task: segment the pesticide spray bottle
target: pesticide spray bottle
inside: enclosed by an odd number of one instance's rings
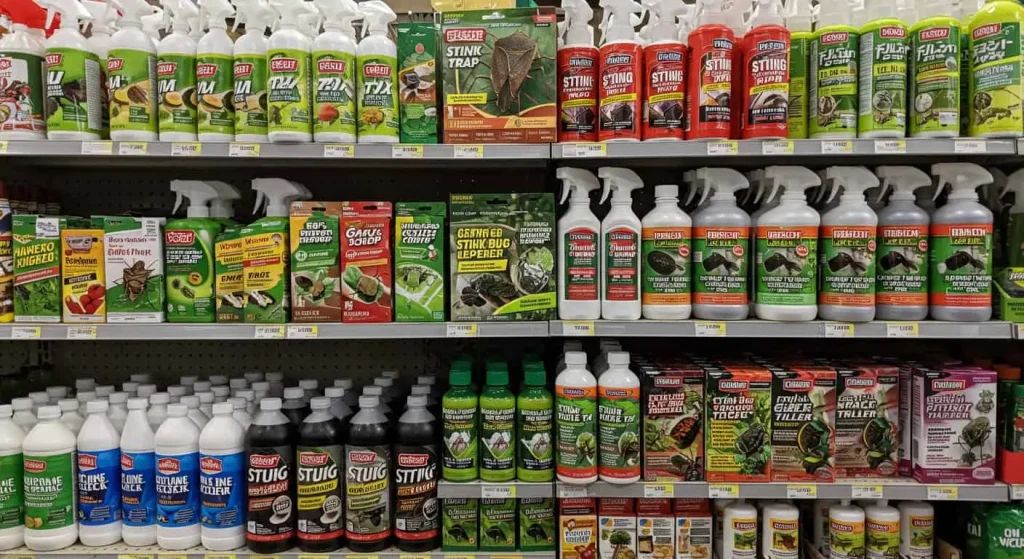
[[[908,33],[907,24],[897,18],[897,7],[893,0],[866,0],[866,13],[868,21],[860,30],[860,46],[859,109],[858,136],[864,138],[903,138],[906,134],[907,101]]]
[[[43,26],[45,19],[45,10],[33,2],[6,0],[0,3],[0,13],[8,14],[10,32],[0,39],[0,58],[8,62],[5,78],[9,84],[26,84],[23,88],[5,88],[0,93],[0,103],[7,117],[0,125],[0,140],[46,140],[43,73],[45,50],[44,42],[37,39],[30,30],[33,25]]]
[[[358,102],[358,143],[398,143],[399,130],[397,90],[397,46],[388,37],[388,25],[398,17],[383,0],[370,0],[358,4],[364,18],[363,35],[357,49],[357,59],[359,83]]]
[[[315,39],[312,46],[314,63],[312,68],[315,87],[313,92],[314,122],[314,140],[318,142],[333,142],[354,143],[357,137],[356,76],[355,70],[357,46],[352,22],[363,18],[354,0],[314,0],[315,5],[321,12],[325,31]]]
[[[625,168],[600,167],[597,175],[604,180],[603,194],[600,203],[604,203],[611,193],[611,208],[601,224],[601,259],[602,315],[603,319],[635,320],[641,318],[640,265],[640,239],[642,228],[641,222],[632,209],[632,190],[643,188],[643,182],[635,172]]]
[[[47,10],[46,28],[49,28],[58,13],[61,18],[60,26],[46,42],[46,58],[52,62],[47,64],[46,89],[45,97],[62,98],[67,88],[74,88],[82,92],[75,100],[60,104],[47,117],[47,138],[53,140],[101,140],[103,121],[102,113],[108,109],[103,105],[103,86],[101,82],[100,59],[79,29],[79,20],[90,20],[92,16],[79,0],[35,0]]]
[[[655,207],[646,214],[642,221],[641,254],[642,314],[645,319],[677,320],[689,318],[691,313],[691,250],[692,220],[679,206],[678,185],[656,185],[655,190]]]
[[[825,180],[832,180],[830,202],[842,188],[839,204],[821,216],[820,251],[820,269],[819,316],[825,320],[860,322],[873,320],[875,313],[875,297],[877,232],[878,218],[866,201],[865,190],[879,185],[878,177],[865,167],[832,166],[824,171]]]
[[[642,134],[643,140],[683,140],[684,129],[687,47],[680,41],[676,18],[686,12],[686,5],[680,0],[657,0],[652,7],[652,16],[656,14],[658,22],[653,26],[650,44],[644,47],[644,84],[643,91]]]
[[[876,318],[880,320],[915,321],[926,319],[928,312],[928,233],[930,222],[930,214],[916,205],[914,191],[931,185],[931,178],[926,173],[912,166],[879,166],[875,172],[882,182],[879,199],[883,198],[887,189],[891,185],[892,192],[887,206],[878,212],[878,246],[876,266]]]
[[[197,86],[199,106],[198,138],[202,142],[230,142],[234,140],[234,116],[231,110],[231,105],[234,100],[233,69],[233,42],[227,31],[226,19],[234,16],[235,10],[227,0],[200,0],[201,20],[206,23],[210,30],[197,42]]]
[[[1014,194],[1013,204],[1006,207],[1005,213],[1006,217],[1006,226],[1004,238],[1005,242],[1005,265],[1014,268],[1024,267],[1024,168],[1010,174],[1001,193],[1000,198],[1011,192]]]
[[[559,288],[558,311],[562,320],[594,320],[600,318],[601,312],[600,296],[602,275],[598,260],[599,256],[598,244],[601,232],[601,222],[590,209],[590,193],[601,188],[599,181],[590,170],[562,167],[556,170],[556,176],[564,182],[560,203],[570,202],[568,209],[558,222],[558,247],[559,269],[564,271],[563,280],[558,282]]]
[[[266,28],[276,20],[276,14],[266,0],[235,0],[235,7],[237,12],[232,32],[236,32],[240,23],[245,23],[245,34],[236,40],[233,52],[234,102],[234,138],[236,142],[268,143],[267,80],[267,53],[269,42],[265,35]]]
[[[953,15],[953,4],[951,0],[925,0],[918,3],[917,11],[920,18],[910,29],[909,76],[909,136],[924,138],[952,138],[960,135],[961,47],[961,25]]]
[[[157,73],[159,100],[159,137],[162,142],[193,142],[197,140],[197,115],[198,97],[196,89],[197,44],[189,35],[188,20],[198,16],[198,11],[191,0],[165,0],[165,16],[169,18],[171,26],[171,33],[161,40],[157,48],[158,58]]]
[[[805,189],[821,184],[819,176],[805,167],[793,166],[770,166],[765,169],[765,178],[774,182],[767,200],[772,200],[781,191],[778,205],[762,214],[757,220],[756,245],[757,289],[756,311],[757,317],[766,320],[793,321],[811,321],[817,316],[817,271],[819,214],[807,204]]]
[[[279,16],[277,27],[269,39],[267,55],[268,63],[268,95],[270,116],[268,127],[270,142],[310,142],[312,138],[311,71],[311,56],[312,40],[300,29],[300,19],[312,6],[301,0],[271,0],[271,5]]]
[[[727,25],[726,15],[722,11],[722,0],[705,0],[697,20],[698,25],[688,37],[691,65],[686,96],[689,100],[687,139],[729,139],[731,132],[731,114],[730,99],[739,92],[734,90],[733,77],[734,48],[738,48],[733,30]]]
[[[858,79],[857,62],[859,54],[859,31],[851,25],[852,15],[847,0],[823,0],[818,6],[818,24],[810,45],[808,81],[808,107],[809,137],[815,139],[851,139],[857,137],[858,125]]]
[[[933,213],[930,231],[930,247],[929,284],[931,316],[935,320],[958,321],[988,321],[991,317],[992,247],[993,213],[978,201],[977,188],[993,181],[992,175],[981,166],[969,163],[938,163],[931,166],[931,175],[939,177],[934,197],[938,198],[946,184],[952,186],[946,204]]]
[[[744,70],[745,64],[744,57],[745,33],[747,29],[745,22],[747,8],[751,7],[751,0],[723,0],[725,23],[733,31],[734,39],[732,70],[732,90],[734,94],[730,98],[730,138],[742,138],[742,122],[744,117],[743,112]]]
[[[705,196],[711,191],[710,204],[693,217],[693,266],[694,300],[693,313],[696,318],[708,320],[742,320],[747,318],[749,311],[748,300],[749,237],[751,217],[736,205],[735,191],[749,188],[748,180],[743,174],[733,169],[723,168],[702,168],[697,171],[698,178],[706,183]]]
[[[588,25],[593,15],[593,10],[585,0],[564,0],[562,4],[566,14],[566,29],[564,45],[557,50],[557,68],[559,83],[559,108],[560,112],[558,142],[595,142],[598,138],[597,126],[598,116],[598,90],[597,79],[599,51],[594,45],[592,28]]]
[[[812,24],[812,6],[810,0],[789,0],[786,5],[787,16],[785,23],[790,32],[789,73],[788,139],[806,139],[808,135],[808,81],[815,78],[808,76],[808,71],[810,44],[813,39]]]
[[[1024,96],[1024,78],[1019,70],[1020,64],[1019,51],[1006,45],[1021,45],[1024,6],[1011,0],[993,0],[984,4],[970,20],[969,42],[970,62],[969,85],[971,110],[969,136],[974,137],[999,138],[1015,138],[1024,135],[1024,111],[1021,100]],[[971,3],[971,0],[963,0],[961,4]]]
[[[144,0],[113,0],[113,4],[121,13],[119,29],[110,39],[107,60],[107,77],[110,100],[110,139],[118,141],[158,141],[158,99],[154,92],[158,91],[156,71],[157,52],[150,37],[143,31],[141,18],[154,12],[153,7]]]
[[[92,0],[83,0],[83,4],[93,17],[89,25],[89,35],[88,42],[89,48],[99,57],[100,67],[100,85],[102,89],[101,104],[102,108],[101,117],[102,123],[101,138],[110,138],[110,113],[109,106],[111,100],[107,70],[108,58],[111,37],[115,30],[118,17],[117,10],[112,2],[104,2]]]
[[[788,109],[790,94],[790,59],[791,33],[783,24],[781,0],[758,0],[755,12],[749,23],[750,27],[741,44],[741,54],[743,65],[741,115],[736,115],[741,121],[742,139],[784,139],[788,138]]]
[[[599,100],[599,137],[599,141],[639,141],[641,137],[641,109],[642,79],[644,63],[642,46],[636,39],[631,20],[632,15],[643,11],[642,5],[632,0],[601,0],[600,5],[604,10],[602,24],[607,31],[603,35],[605,42],[599,49],[599,82],[598,86]]]
[[[218,196],[217,190],[202,181],[175,180],[171,182],[171,191],[176,193],[176,201],[172,213],[176,212],[184,197],[189,201],[186,218],[170,221],[165,227],[165,243],[164,248],[168,323],[211,323],[215,321],[214,272],[214,241],[222,226],[217,220],[211,219],[208,204]]]

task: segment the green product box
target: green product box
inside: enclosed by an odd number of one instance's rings
[[[104,230],[103,240],[105,268],[107,323],[164,323],[166,304],[164,269],[164,218],[148,218],[124,216],[105,216],[96,218],[98,227]]]
[[[1002,320],[1012,322],[1024,322],[1024,267],[1007,267],[995,271],[993,278],[993,299],[994,320]]]
[[[214,219],[195,217],[176,220],[167,224],[164,231],[164,260],[166,280],[167,320],[173,323],[211,323],[216,322],[214,242],[223,225]]]
[[[519,500],[519,551],[554,551],[557,531],[554,500],[550,498],[525,498]]]
[[[517,520],[516,513],[516,499],[480,499],[480,551],[514,551],[516,547],[516,538],[517,534],[516,525]]]
[[[438,143],[438,134],[436,74],[437,39],[436,28],[433,23],[399,23],[397,36],[398,58],[398,67],[400,143],[433,144]]]
[[[245,322],[279,324],[289,322],[290,287],[289,264],[290,260],[289,237],[290,223],[288,217],[265,217],[241,229],[243,268],[243,286],[246,298],[245,311]]]
[[[68,218],[30,215],[14,215],[12,221],[14,261],[14,300],[15,322],[60,322],[62,309],[61,268],[61,245],[60,232],[69,226]]]
[[[397,322],[445,322],[445,253],[443,246],[445,238],[444,223],[446,215],[446,205],[442,202],[417,202],[413,203],[397,203],[396,208],[395,231],[395,318]]]
[[[290,205],[292,322],[342,322],[342,303],[340,273],[340,246],[339,227],[344,205],[340,202],[295,201]]]
[[[442,508],[442,551],[446,552],[455,551],[478,551],[480,526],[479,507],[478,499],[456,498],[443,499]]]

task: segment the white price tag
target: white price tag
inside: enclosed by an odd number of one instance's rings
[[[846,154],[853,153],[854,149],[854,144],[852,140],[823,140],[821,143],[821,152],[824,154]]]
[[[762,142],[762,155],[791,155],[794,151],[794,144],[792,140],[766,140]]]
[[[144,156],[148,154],[148,142],[119,142],[119,155],[124,156]]]
[[[287,328],[287,337],[290,339],[314,339],[318,337],[318,326],[314,325],[289,325]]]
[[[119,559],[153,559],[153,555],[149,554],[120,554],[116,556]]]
[[[478,333],[478,325],[475,323],[448,323],[446,326],[446,338],[458,338],[477,337]]]
[[[884,489],[882,485],[853,485],[851,489],[852,497],[854,499],[882,499]]]
[[[454,159],[480,159],[484,157],[484,145],[454,145]]]
[[[644,498],[670,498],[674,497],[674,486],[670,483],[644,483]]]
[[[229,149],[229,157],[259,157],[261,150],[261,144],[237,143],[231,143]]]
[[[798,484],[794,485],[787,485],[787,498],[792,499],[815,499],[817,496],[817,486],[812,484]]]
[[[566,158],[576,158],[605,157],[607,154],[607,145],[600,143],[578,143],[574,144],[565,144],[562,148],[562,155]]]
[[[906,153],[906,144],[905,140],[899,139],[893,139],[889,140],[876,140],[874,143],[874,152],[880,154],[901,154]]]
[[[255,326],[254,339],[283,339],[285,336],[285,326]]]
[[[501,499],[516,498],[516,488],[514,484],[508,484],[506,485],[485,485],[481,487],[481,498],[490,499]]]
[[[738,155],[738,142],[731,140],[719,140],[717,141],[709,141],[707,145],[707,155],[712,156],[723,156]]]
[[[109,141],[83,141],[82,144],[81,151],[82,155],[112,155],[113,151],[113,142]]]
[[[405,144],[397,144],[392,146],[392,158],[408,158],[423,159],[423,145]]]
[[[1010,490],[1011,500],[1024,500],[1024,485],[1011,485]]]
[[[324,147],[324,152],[323,154],[324,158],[351,158],[355,157],[355,145],[351,144],[326,144]]]
[[[853,323],[831,322],[825,322],[824,336],[827,338],[840,338],[855,337],[855,326]]]
[[[708,489],[708,497],[713,499],[720,498],[738,498],[740,493],[740,486],[737,484],[709,484]]]
[[[695,337],[723,337],[727,335],[727,324],[724,322],[715,322],[697,321],[695,324]]]
[[[66,334],[66,339],[71,340],[94,340],[97,336],[97,326],[68,326]]]
[[[890,338],[917,338],[919,335],[919,324],[916,322],[886,322],[886,336]]]
[[[987,150],[987,145],[985,140],[979,139],[958,139],[954,141],[954,153],[985,153]]]
[[[563,336],[590,337],[595,336],[595,326],[594,321],[563,321]]]
[[[37,326],[31,326],[27,327],[23,326],[13,326],[11,332],[11,339],[17,340],[34,339],[40,339],[41,335],[41,328]]]
[[[587,497],[587,490],[585,486],[573,486],[558,484],[557,494],[558,498],[583,498]]]
[[[172,143],[171,148],[171,157],[185,157],[200,156],[202,153],[202,144],[197,142],[189,142],[185,143]]]
[[[927,500],[958,500],[958,486],[928,486],[927,493]]]

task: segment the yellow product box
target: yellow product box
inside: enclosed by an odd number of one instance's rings
[[[240,236],[240,229],[236,227],[230,227],[223,230],[215,242],[215,284],[216,306],[216,323],[239,323],[244,322],[247,297],[244,290],[243,257],[243,242]]]
[[[269,323],[276,324],[289,322],[290,292],[289,262],[290,258],[289,235],[289,221],[287,217],[266,217],[242,228],[240,234],[243,244],[243,285],[246,299],[245,306],[245,323]]]
[[[103,228],[67,228],[60,231],[61,243],[61,265],[62,311],[63,321],[70,323],[103,323],[106,319],[106,302],[104,248],[103,242],[104,232]]]

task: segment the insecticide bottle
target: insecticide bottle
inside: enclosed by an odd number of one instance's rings
[[[722,11],[722,0],[706,0],[697,19],[698,26],[690,33],[688,40],[691,65],[688,79],[687,96],[689,100],[687,139],[729,139],[731,132],[731,114],[730,99],[738,93],[738,88],[734,88],[733,79],[734,48],[738,48],[735,35],[727,24],[726,16]]]
[[[514,480],[516,469],[516,434],[515,429],[516,399],[508,387],[509,380],[507,366],[503,362],[494,368],[489,368],[486,377],[486,387],[479,397],[480,419],[480,438],[482,446],[480,464],[480,476],[483,481],[502,482]]]
[[[263,143],[268,142],[268,102],[267,81],[268,72],[267,53],[269,42],[265,35],[266,28],[276,20],[276,13],[265,0],[236,0],[235,4],[237,11],[232,32],[237,32],[238,24],[243,23],[247,32],[236,40],[233,51],[234,87],[233,97],[234,109],[234,138],[236,142]]]
[[[817,314],[817,271],[819,214],[807,204],[805,189],[821,184],[819,176],[804,167],[788,166],[773,166],[765,168],[765,178],[774,182],[768,200],[772,200],[781,189],[780,203],[757,218],[756,242],[757,290],[756,313],[759,318],[767,320],[796,321],[813,320]]]
[[[566,483],[583,485],[592,483],[598,479],[597,457],[597,381],[587,368],[587,358],[584,352],[569,351],[565,353],[566,368],[555,378],[555,411],[557,418],[555,429],[555,462],[558,481]]]
[[[750,28],[742,40],[740,52],[743,60],[742,81],[741,115],[736,116],[741,119],[742,139],[784,139],[788,137],[790,69],[791,32],[784,26],[781,0],[759,0],[749,24]],[[738,0],[734,0],[735,4],[742,5]]]
[[[691,272],[690,268],[691,234],[692,220],[679,208],[678,185],[656,185],[655,190],[655,207],[643,217],[641,239],[642,317],[650,319],[688,319],[691,312]]]
[[[598,384],[598,475],[602,481],[617,484],[629,484],[639,480],[641,471],[640,464],[640,385],[639,378],[629,369],[630,359],[627,352],[615,351],[608,354],[609,369],[600,377]]]
[[[226,402],[231,404],[233,409],[232,414],[232,418],[246,431],[252,422],[252,417],[248,410],[248,400],[244,397],[229,397]]]
[[[785,23],[790,32],[789,69],[789,98],[787,123],[788,123],[788,139],[806,139],[808,135],[808,82],[815,78],[808,75],[810,43],[813,39],[812,24],[812,6],[810,0],[791,0],[786,3],[787,13]]]
[[[158,98],[157,77],[157,51],[150,37],[143,31],[141,18],[153,13],[153,7],[143,0],[114,0],[113,5],[117,7],[121,14],[119,29],[110,39],[106,66],[110,105],[110,139],[120,141],[156,141],[158,137]]]
[[[31,398],[15,398],[10,401],[13,409],[13,422],[21,428],[26,433],[30,431],[37,423],[37,419],[32,410],[33,404]]]
[[[225,551],[243,547],[245,543],[245,516],[247,487],[246,483],[245,430],[232,416],[234,409],[230,403],[222,402],[213,405],[213,417],[202,430],[199,438],[200,460],[200,498],[202,523],[201,536],[203,547],[212,551]]]
[[[631,208],[632,203],[631,190],[643,188],[643,182],[635,172],[623,168],[601,167],[597,175],[605,181],[601,204],[611,195],[611,208],[601,224],[601,257],[602,319],[637,320],[641,316],[640,272],[640,239],[642,224]]]
[[[839,501],[823,499],[814,501],[812,505],[811,538],[812,545],[825,557],[829,557],[829,510],[832,506],[836,506]]]
[[[156,432],[154,441],[156,466],[155,482],[157,498],[157,542],[161,548],[171,550],[187,549],[201,544],[200,511],[200,466],[199,447],[200,429],[188,416],[189,408],[182,403],[168,405],[167,418]]]
[[[906,135],[907,102],[908,34],[906,23],[897,18],[897,7],[894,1],[871,0],[866,2],[866,16],[869,20],[860,30],[859,48],[860,52],[858,109],[859,113],[858,136],[864,138],[900,138]]]
[[[961,26],[954,14],[952,1],[947,0],[929,0],[917,3],[918,20],[910,29],[909,75],[909,137],[947,138],[960,136],[961,52]]]
[[[599,66],[598,96],[599,102],[598,137],[599,141],[639,141],[641,137],[641,103],[644,62],[642,45],[637,41],[631,21],[632,14],[643,12],[643,6],[632,0],[601,0],[600,5],[604,10],[602,22],[604,43],[600,46],[598,58]]]
[[[438,458],[437,434],[434,429],[435,418],[427,409],[427,396],[411,396],[407,398],[408,409],[398,420],[398,441],[395,446],[396,460],[396,488],[397,492],[395,534],[397,547],[404,552],[426,552],[437,548],[441,541],[441,524],[439,512],[440,503],[437,498]]]
[[[397,46],[388,36],[388,25],[398,17],[386,3],[380,0],[369,0],[358,4],[364,19],[363,36],[358,45],[357,58],[359,88],[358,95],[358,143],[397,143],[399,134],[397,86]]]
[[[563,181],[561,203],[569,202],[568,209],[558,222],[558,232],[560,240],[558,244],[559,269],[564,271],[564,278],[559,283],[559,296],[558,305],[559,315],[563,320],[600,319],[601,304],[599,297],[602,276],[600,272],[598,246],[601,228],[601,223],[590,209],[590,193],[601,188],[599,181],[591,171],[576,168],[562,167],[556,170],[556,176]]]
[[[847,139],[856,137],[858,128],[858,73],[859,39],[858,30],[851,25],[852,18],[848,2],[844,0],[825,0],[817,6],[819,17],[809,53],[808,106],[809,137],[817,139]]]
[[[644,47],[642,134],[644,140],[662,141],[683,139],[684,128],[687,46],[680,41],[676,19],[686,11],[686,7],[681,0],[658,0],[653,4],[651,14],[658,19],[654,27],[649,23],[646,27],[651,28],[651,42]]]
[[[234,16],[235,10],[227,0],[199,0],[202,21],[206,23],[210,30],[197,42],[196,66],[198,101],[198,139],[203,142],[230,142],[234,140],[234,116],[231,111],[234,100],[233,67],[234,44],[227,31],[226,19]]]
[[[345,502],[346,534],[349,550],[359,553],[378,551],[386,548],[391,544],[392,526],[395,510],[390,483],[394,479],[391,451],[393,440],[389,419],[378,409],[379,399],[372,396],[361,396],[359,400],[359,411],[351,420],[345,452],[346,488]]]
[[[516,427],[517,465],[517,477],[520,481],[535,482],[550,482],[554,479],[553,442],[553,397],[546,387],[546,372],[542,363],[532,362],[524,364],[524,386],[517,399],[517,423]]]
[[[793,505],[781,502],[765,504],[761,510],[761,556],[765,559],[796,559],[799,555],[798,550],[791,542],[802,542],[799,526],[800,522],[799,510]]]
[[[22,514],[24,493],[23,464],[22,444],[25,436],[25,432],[12,421],[13,410],[10,405],[0,405],[0,473],[0,524],[0,550],[9,550],[22,546],[24,542],[24,519]]]
[[[934,526],[935,522],[933,506],[927,503],[916,501],[905,501],[898,504],[899,517],[899,553],[900,557],[927,559],[933,557],[934,541]]]
[[[267,55],[268,60],[269,138],[271,142],[310,142],[312,138],[311,74],[311,56],[312,40],[300,30],[300,16],[313,9],[311,4],[297,0],[273,0],[271,4],[280,17],[277,28],[269,39]]]
[[[825,169],[825,178],[832,181],[829,202],[834,198],[839,189],[843,191],[838,205],[821,216],[820,249],[820,269],[819,316],[825,320],[857,322],[871,321],[875,315],[875,284],[878,217],[868,205],[865,196],[865,190],[879,184],[878,177],[866,168],[833,166]]]
[[[78,21],[91,19],[91,15],[78,0],[36,0],[39,4],[47,8],[46,28],[50,28],[56,14],[62,16],[60,26],[46,42],[46,56],[52,63],[47,65],[46,90],[45,97],[67,99],[71,91],[75,100],[57,104],[57,108],[47,115],[47,139],[66,140],[97,140],[101,138],[103,127],[102,114],[108,109],[102,105],[101,60],[79,29]]]
[[[305,418],[310,414],[310,408],[303,398],[303,390],[299,387],[289,387],[284,390],[284,400],[281,411],[284,415],[288,417],[294,427],[296,428],[300,427]]]
[[[171,221],[165,226],[164,243],[168,322],[214,322],[216,313],[213,284],[214,276],[214,239],[221,229],[221,224],[209,217],[210,211],[207,205],[219,195],[214,188],[200,181],[172,181],[171,189],[177,196],[174,211],[176,212],[183,198],[187,198],[189,202],[186,218]]]
[[[969,133],[971,137],[1005,138],[1020,137],[1024,132],[1024,109],[1021,105],[1021,100],[1024,96],[1024,80],[1021,75],[1019,53],[1014,47],[1021,42],[1021,27],[1024,23],[1024,6],[1009,0],[992,0],[985,3],[969,21],[969,51],[972,55],[970,62],[969,89],[971,110]]]
[[[80,522],[79,537],[82,544],[90,546],[106,546],[120,541],[122,529],[120,435],[107,416],[108,402],[101,400],[87,403],[87,417],[78,436],[77,446],[78,450],[77,508]]]
[[[726,506],[723,511],[722,522],[723,541],[721,559],[754,559],[757,555],[758,523],[758,511],[754,506],[741,499]]]
[[[737,190],[748,188],[748,180],[743,174],[732,169],[720,168],[702,168],[697,171],[698,179],[707,183],[705,192],[712,192],[709,205],[693,217],[693,253],[694,297],[693,313],[695,317],[707,320],[741,320],[747,318],[749,312],[748,299],[748,273],[750,253],[749,241],[751,217],[737,206],[735,196]]]
[[[598,83],[599,51],[594,45],[593,30],[588,24],[593,16],[593,9],[584,0],[565,0],[562,4],[566,14],[565,44],[559,47],[557,53],[557,71],[559,83],[559,108],[560,112],[558,136],[558,142],[592,142],[598,140]]]
[[[1012,206],[1007,207],[1005,213],[1006,224],[1004,237],[1005,265],[1011,267],[1024,267],[1024,169],[1013,172],[1008,178],[999,196],[1002,200],[1009,191],[1014,194]]]
[[[929,292],[932,318],[937,320],[960,321],[988,321],[991,317],[992,247],[993,213],[978,201],[977,188],[992,181],[992,175],[979,165],[967,163],[938,163],[931,166],[931,174],[938,177],[935,199],[939,196],[946,184],[952,185],[946,204],[934,212],[930,228]]]
[[[154,436],[146,415],[147,401],[143,398],[131,398],[127,403],[129,413],[125,428],[121,433],[120,442],[122,530],[121,535],[126,545],[137,546],[153,545],[157,542],[156,521],[156,508]]]
[[[931,184],[931,178],[924,172],[911,166],[879,166],[875,171],[882,183],[879,199],[883,198],[888,187],[892,186],[892,193],[887,206],[878,212],[878,246],[876,266],[876,318],[882,320],[916,321],[926,319],[928,312],[928,242],[930,216],[914,203],[914,191]]]
[[[444,444],[442,462],[443,478],[448,481],[472,481],[478,479],[478,449],[479,440],[478,397],[470,388],[471,376],[470,364],[454,363],[449,378],[450,389],[442,397],[442,423]]]
[[[870,559],[891,559],[900,555],[900,536],[901,532],[900,521],[900,513],[896,508],[889,506],[886,500],[880,500],[875,503],[864,507],[865,525],[866,557]]]
[[[199,98],[196,88],[197,44],[189,35],[188,19],[198,16],[198,11],[191,0],[168,0],[165,4],[171,23],[171,32],[159,42],[157,49],[158,56],[157,77],[159,104],[159,136],[161,141],[193,142],[197,140],[197,107]]]
[[[44,406],[38,410],[39,423],[30,430],[22,442],[24,474],[24,543],[32,551],[53,551],[65,548],[75,543],[78,538],[78,526],[76,520],[75,474],[76,470],[76,437],[59,421],[60,409],[56,406]]]
[[[313,129],[314,140],[318,142],[339,142],[354,143],[357,137],[356,78],[356,56],[357,46],[352,22],[363,18],[354,0],[315,0],[314,3],[322,15],[325,30],[313,42],[313,81],[315,85],[312,102],[315,113]]]
[[[295,503],[296,496],[295,443],[298,437],[297,429],[281,411],[281,400],[277,398],[263,398],[260,402],[260,409],[246,433],[247,475],[248,495],[263,497],[247,499],[246,546],[253,553],[276,553],[293,547],[296,532]]]
[[[718,557],[722,557],[722,552],[724,533],[724,528],[723,521],[725,508],[736,501],[735,499],[715,499],[712,503],[712,523],[713,545],[713,556]]]
[[[840,505],[832,505],[829,509],[829,559],[852,559],[863,556],[863,551],[865,547],[865,513],[860,507],[851,505],[849,500],[842,500]]]
[[[0,126],[0,140],[46,140],[46,122],[44,102],[45,85],[43,79],[45,48],[44,43],[34,36],[30,30],[31,26],[40,23],[40,17],[45,18],[45,11],[33,2],[17,2],[8,0],[0,4],[0,12],[5,13],[10,20],[9,33],[0,39],[0,59],[8,61],[7,78],[9,84],[21,83],[26,86],[5,91],[0,97],[0,102],[6,109],[7,118]]]

